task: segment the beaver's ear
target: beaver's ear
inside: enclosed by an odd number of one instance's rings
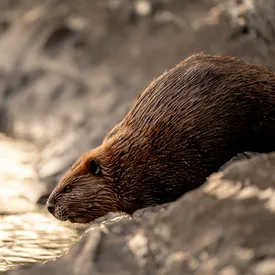
[[[98,162],[94,159],[90,160],[88,160],[87,163],[87,168],[89,172],[97,176],[100,176],[102,173],[101,168]]]

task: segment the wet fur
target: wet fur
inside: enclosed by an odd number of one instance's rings
[[[58,218],[68,219],[75,222],[87,222],[104,215],[111,211],[123,211],[130,213],[142,207],[173,201],[186,192],[199,186],[204,183],[207,176],[216,171],[227,161],[237,154],[244,151],[266,152],[275,151],[275,75],[263,67],[250,64],[233,58],[198,54],[188,58],[152,82],[137,98],[132,108],[123,120],[106,136],[101,145],[80,157],[71,169],[67,172],[49,198],[49,203],[54,204],[56,208],[54,215]],[[98,177],[89,173],[86,167],[87,162],[91,159],[96,159],[102,168],[102,176]],[[64,187],[68,184],[72,185],[72,191],[68,193],[63,193]],[[59,208],[63,209],[63,215],[57,213]]]

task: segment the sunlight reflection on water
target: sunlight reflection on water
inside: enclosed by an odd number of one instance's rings
[[[45,214],[41,213],[26,213],[28,214],[14,215],[0,216],[0,272],[7,270],[16,265],[26,263],[42,262],[59,256],[68,250],[70,247],[76,240],[78,236],[76,230],[73,228],[66,227],[59,222],[52,219]]]
[[[48,214],[45,208],[40,209],[35,203],[41,194],[44,188],[44,184],[39,181],[34,168],[35,160],[38,154],[37,149],[32,144],[12,139],[0,134],[0,232],[0,273],[20,264],[27,263],[43,262],[47,260],[55,258],[67,251],[77,238],[77,230],[70,225],[58,221]]]

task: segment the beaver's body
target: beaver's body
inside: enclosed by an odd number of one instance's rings
[[[199,54],[190,57],[154,81],[150,85],[137,99],[133,107],[123,120],[106,137],[101,145],[80,157],[63,178],[51,195],[48,202],[50,211],[58,218],[64,220],[68,219],[74,222],[87,222],[113,211],[124,211],[129,213],[146,206],[173,201],[186,192],[203,184],[208,176],[236,154],[244,151],[267,152],[275,150],[275,75],[261,66],[252,65],[232,58]]]

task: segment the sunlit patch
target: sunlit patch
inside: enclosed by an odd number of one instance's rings
[[[44,189],[43,184],[38,182],[33,166],[37,153],[36,148],[24,142],[20,142],[0,135],[0,220],[0,272],[7,270],[19,264],[41,262],[55,258],[61,255],[69,249],[71,245],[75,243],[77,236],[76,229],[53,218],[48,214],[45,208],[39,209],[35,203]]]
[[[234,182],[227,180],[223,178],[223,172],[213,173],[209,178],[209,182],[201,189],[206,193],[215,197],[220,200],[227,199],[242,200],[254,198],[263,201],[265,208],[274,213],[275,213],[275,189],[271,187],[265,189],[261,189],[255,185],[251,185],[249,179],[247,179],[242,182]]]
[[[60,223],[41,213],[28,213],[28,214],[0,216],[0,253],[1,257],[0,264],[0,272],[9,269],[14,266],[19,264],[35,262],[43,262],[58,257],[68,250],[78,237],[74,229],[65,227]]]
[[[116,222],[124,218],[129,218],[130,216],[122,212],[117,212],[115,213],[111,212],[109,213],[104,216],[94,220],[93,222],[98,223],[104,224],[108,224],[114,222]]]
[[[33,165],[37,155],[37,151],[35,147],[27,143],[16,141],[0,134],[0,186],[1,190],[0,195],[0,213],[20,213],[28,211],[33,211],[35,208],[34,204],[45,189],[44,185],[39,183],[33,168]]]

